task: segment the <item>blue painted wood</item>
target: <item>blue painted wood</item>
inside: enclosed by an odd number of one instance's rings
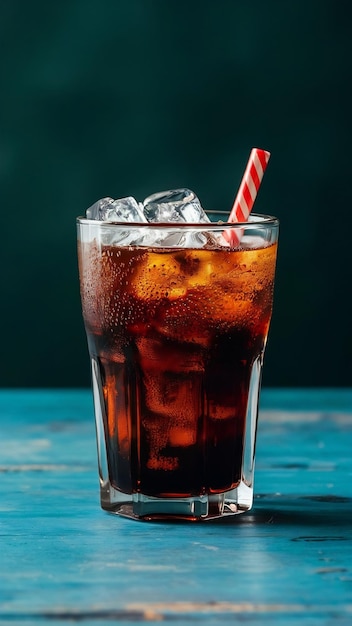
[[[93,411],[90,391],[27,391],[9,390],[0,392],[0,624],[21,625],[48,623],[53,625],[81,622],[85,625],[171,622],[176,625],[190,623],[223,624],[227,618],[234,623],[262,624],[343,625],[352,624],[352,454],[352,390],[264,390],[262,397],[257,452],[255,507],[249,514],[211,523],[138,523],[104,513],[99,507]]]

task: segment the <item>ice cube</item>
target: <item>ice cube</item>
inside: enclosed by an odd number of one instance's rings
[[[143,212],[143,207],[132,197],[127,197],[115,200],[109,196],[98,201],[86,210],[86,215],[87,219],[111,222],[147,222]]]
[[[144,214],[149,222],[181,222],[198,223],[209,222],[209,219],[202,208],[199,200],[195,194],[190,190],[185,188],[160,192],[151,195],[146,198],[143,203],[144,207]]]
[[[179,189],[156,193],[146,198],[143,204],[137,202],[132,196],[115,200],[109,196],[99,200],[86,210],[87,219],[112,223],[111,230],[107,225],[100,235],[103,243],[108,245],[117,244],[126,246],[131,245],[145,246],[184,247],[201,248],[207,243],[207,238],[204,233],[187,228],[182,232],[166,228],[153,228],[152,224],[163,223],[183,223],[208,223],[209,219],[202,208],[196,195],[188,189]],[[127,226],[133,223],[151,224],[149,228],[143,227]],[[126,223],[126,227],[116,227],[113,222],[122,222]]]
[[[148,223],[143,213],[143,205],[139,203],[132,197],[127,197],[118,199],[114,199],[109,196],[99,200],[86,210],[86,219],[111,223],[118,222],[126,223],[126,227],[117,227],[112,224],[111,228],[107,225],[100,234],[102,243],[106,245],[120,244],[125,246],[130,245],[134,245],[142,239],[144,234],[143,230],[134,226],[129,227],[128,225],[134,223]]]

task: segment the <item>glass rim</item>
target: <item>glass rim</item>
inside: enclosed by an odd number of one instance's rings
[[[206,213],[209,214],[219,216],[218,222],[204,222],[200,223],[184,222],[125,222],[97,220],[89,219],[83,216],[78,216],[76,219],[77,224],[85,226],[98,226],[104,228],[118,227],[126,229],[126,227],[134,229],[136,228],[141,229],[149,228],[158,229],[181,229],[190,228],[199,230],[220,229],[249,228],[272,227],[279,226],[279,219],[273,216],[267,214],[251,213],[249,217],[248,221],[230,223],[232,222],[222,221],[221,216],[228,220],[228,212],[213,210],[207,210]]]

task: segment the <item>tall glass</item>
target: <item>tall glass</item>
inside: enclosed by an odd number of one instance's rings
[[[101,505],[104,510],[138,519],[179,518],[193,520],[204,520],[244,512],[252,507],[256,427],[263,356],[271,317],[279,222],[274,217],[252,214],[247,224],[225,224],[223,215],[212,212],[210,224],[142,224],[110,223],[78,218],[78,251],[82,306],[91,362],[96,424]],[[232,229],[237,230],[240,247],[230,248],[223,233]]]

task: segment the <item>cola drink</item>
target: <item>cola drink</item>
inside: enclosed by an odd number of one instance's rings
[[[277,244],[274,237],[243,238],[243,244],[237,249],[220,245],[217,239],[208,237],[206,245],[201,248],[130,246],[115,245],[90,229],[90,236],[79,236],[79,261],[83,314],[96,389],[95,400],[100,418],[105,461],[101,465],[101,483],[105,483],[102,504],[104,508],[118,510],[122,501],[178,501],[207,498],[209,515],[209,502],[216,501],[216,514],[220,514],[219,494],[233,494],[242,484],[252,489],[256,414],[262,361],[271,317]],[[231,510],[241,508],[237,501]],[[85,220],[81,220],[80,229],[84,228]]]

